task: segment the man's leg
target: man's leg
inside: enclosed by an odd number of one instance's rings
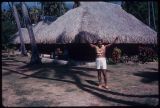
[[[101,74],[101,70],[99,69],[97,70],[98,74],[98,79],[99,83],[98,87],[101,88],[102,86],[102,81]]]
[[[104,82],[104,87],[107,88],[108,88],[107,81],[107,72],[104,68],[103,72]]]
[[[98,75],[98,80],[99,82],[98,87],[101,88],[102,88],[102,84],[101,79],[102,81],[101,75],[100,62],[97,58],[96,60],[96,67]]]
[[[102,85],[106,88],[108,88],[107,81],[107,71],[106,73],[107,67],[107,63],[105,58],[103,61],[103,67],[102,65],[103,70],[102,70],[104,81],[104,85]]]

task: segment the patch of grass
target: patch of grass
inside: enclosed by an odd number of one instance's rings
[[[46,84],[42,86],[48,87],[50,86]]]
[[[5,99],[6,98],[2,97],[2,103],[4,103]]]
[[[73,88],[69,88],[64,91],[66,92],[71,92],[76,91],[78,90]]]
[[[40,92],[44,91],[40,89],[35,89],[31,87],[31,88],[28,89],[30,90],[25,90],[27,89],[20,85],[26,85],[22,83],[10,83],[12,86],[13,91],[14,89],[15,94],[19,96],[26,95],[32,95],[32,93],[36,91],[36,92]]]
[[[32,107],[37,107],[50,106],[51,102],[45,100],[42,100],[38,101],[31,101],[27,103],[25,103],[25,106]]]
[[[23,103],[28,101],[27,98],[21,97],[23,98],[18,99],[17,105],[18,104],[23,104]]]
[[[26,107],[37,107],[50,106],[52,102],[50,101],[43,100],[39,100],[35,101],[37,100],[33,101],[29,100],[28,99],[23,97],[24,98],[20,98],[18,103],[16,103]],[[55,105],[59,104],[60,103],[55,103]]]
[[[32,92],[25,90],[18,90],[17,88],[16,93],[16,95],[22,96],[23,95],[31,95]]]
[[[158,105],[157,102],[158,104],[158,99],[151,98],[147,98],[147,100],[146,98],[144,102],[146,105],[153,106],[157,106]]]
[[[157,57],[152,58],[155,60],[152,60],[158,62],[159,60],[159,58]]]
[[[112,65],[116,65],[116,63],[110,58],[108,58],[107,63],[107,64]]]
[[[125,82],[127,83],[124,83],[120,84],[123,86],[121,87],[130,87],[131,85],[132,84]]]

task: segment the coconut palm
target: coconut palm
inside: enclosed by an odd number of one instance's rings
[[[155,9],[154,4],[154,3],[153,0],[151,5],[152,7],[152,11],[153,23],[154,29],[156,30],[155,18],[155,14],[154,7]]]
[[[79,7],[80,5],[80,4],[79,0],[74,0],[74,3],[73,8]]]
[[[31,8],[30,14],[34,24],[37,24],[38,23],[38,19],[39,15],[38,17],[39,11],[37,8],[33,8],[32,10]]]
[[[151,26],[150,21],[150,1],[148,1],[148,25]]]
[[[32,47],[32,52],[30,64],[37,64],[41,63],[41,59],[40,59],[38,50],[35,39],[33,31],[31,22],[29,16],[27,8],[24,2],[22,2],[22,11],[27,27],[27,29],[29,34],[31,47]]]
[[[62,2],[41,2],[42,12],[42,16],[54,16],[58,17],[64,14],[67,10],[64,3]]]
[[[20,20],[19,19],[17,10],[15,5],[12,1],[11,5],[12,3],[12,8],[14,17],[18,28],[20,40],[21,46],[20,45],[21,54],[26,56],[27,54],[24,43],[24,40],[22,34]]]

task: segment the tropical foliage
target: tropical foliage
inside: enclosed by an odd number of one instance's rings
[[[1,28],[2,32],[1,39],[2,45],[2,49],[6,49],[7,47],[11,48],[10,43],[13,37],[12,34],[13,34],[17,31],[16,24],[11,22],[12,21],[10,21],[4,20],[6,21],[2,21],[2,26],[1,24],[2,28],[1,26],[2,30]]]
[[[151,2],[147,2],[131,1],[123,1],[122,4],[122,8],[133,15],[144,23],[148,25],[152,28],[157,31],[158,21],[158,6],[157,2],[153,1]],[[154,26],[154,22],[155,20],[155,24]],[[150,25],[149,23],[150,21]]]
[[[40,17],[41,15],[58,16],[56,17],[63,15],[68,9],[66,8],[64,3],[62,2],[41,2],[42,6],[44,6],[44,8],[40,9],[35,7],[33,8],[28,8],[29,14],[30,19],[32,24],[36,24],[41,20]],[[2,33],[3,35],[1,36],[2,42],[2,48],[4,49],[10,46],[10,42],[13,37],[12,37],[14,33],[16,33],[18,31],[14,16],[13,15],[12,6],[8,4],[9,5],[9,9],[8,10],[2,9],[1,8],[2,23],[1,28],[2,26]],[[22,12],[21,4],[22,3],[18,2],[16,3],[15,4],[18,12],[20,23],[22,28],[26,28],[26,26],[24,18]],[[43,14],[43,10],[44,12],[46,14]]]
[[[62,2],[41,2],[42,6],[42,15],[49,16],[54,16],[58,17],[64,14],[67,10],[67,8],[66,8],[64,3]]]

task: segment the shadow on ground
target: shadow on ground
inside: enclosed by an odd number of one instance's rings
[[[158,69],[154,68],[148,68],[146,69],[152,70],[158,72]]]
[[[159,76],[158,71],[153,72],[151,71],[138,71],[138,72],[133,74],[136,76],[142,77],[141,82],[146,83],[152,83],[156,81],[158,81],[159,77],[158,79]]]
[[[33,71],[35,71],[33,74],[29,75],[25,74],[25,72],[17,71],[2,67],[4,68],[1,69],[7,70],[13,73],[13,72],[19,74],[26,76],[21,78],[23,79],[24,78],[30,78],[30,77],[34,78],[38,78],[42,79],[59,81],[74,84],[80,89],[98,97],[104,100],[113,102],[128,105],[147,105],[145,102],[145,104],[143,103],[132,101],[121,99],[119,99],[111,97],[104,95],[107,93],[114,95],[124,96],[130,98],[134,97],[145,98],[145,97],[152,98],[158,98],[158,95],[140,95],[130,94],[126,94],[115,92],[108,90],[98,89],[100,88],[94,87],[98,84],[91,80],[85,80],[87,84],[84,83],[80,77],[81,76],[91,77],[95,77],[95,78],[97,77],[88,73],[92,72],[96,70],[91,68],[78,67],[66,66],[68,65],[60,66],[54,65],[51,63],[45,63],[40,65],[35,65],[29,66],[31,65],[26,65],[22,67],[19,68],[21,69]],[[136,75],[138,75],[144,77],[149,77],[150,75],[143,73],[142,75],[137,73]],[[49,73],[53,71],[54,70],[53,76],[51,77],[49,77]],[[154,76],[158,74],[153,75],[152,73],[152,78],[150,79],[154,80],[156,78],[158,77]],[[66,80],[65,77],[70,77],[71,80]]]
[[[27,65],[28,63],[25,61],[18,60],[15,58],[15,56],[12,56],[12,57],[7,57],[7,56],[2,55],[2,64],[4,64],[5,66],[6,62],[20,62],[23,63]],[[23,56],[22,56],[23,57]],[[3,66],[3,65],[2,66]]]

